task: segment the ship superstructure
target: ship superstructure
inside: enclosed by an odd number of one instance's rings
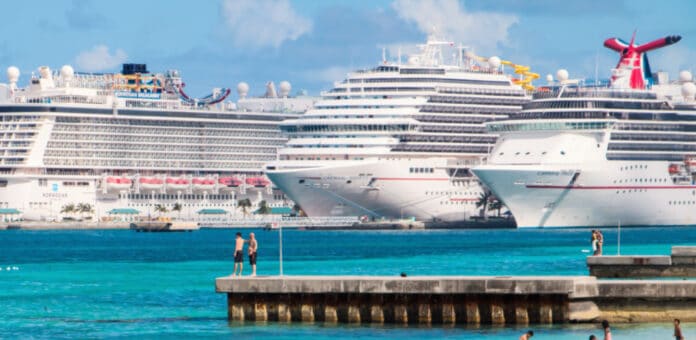
[[[609,87],[580,86],[569,81],[566,72],[559,72],[559,83],[536,91],[532,102],[526,104],[522,112],[507,120],[488,124],[489,131],[501,135],[486,164],[475,168],[474,172],[511,210],[519,227],[554,227],[690,225],[696,224],[696,105],[694,99],[696,89],[690,72],[682,71],[677,81],[669,81],[667,73],[650,74],[646,54],[648,50],[670,45],[680,40],[679,36],[670,36],[642,45],[636,45],[633,38],[629,44],[612,37],[604,45],[620,53],[622,59],[614,70]]]
[[[324,92],[314,108],[298,119],[284,122],[280,128],[289,135],[289,142],[279,152],[280,161],[267,164],[267,173],[270,179],[312,216],[355,215],[361,216],[451,221],[463,220],[479,213],[476,204],[482,191],[478,181],[468,170],[490,151],[496,137],[485,133],[484,122],[503,119],[518,111],[530,98],[523,87],[530,88],[530,81],[538,76],[524,67],[493,57],[486,59],[477,57],[450,43],[431,36],[418,53],[408,56],[406,63],[385,61],[371,69],[354,72],[328,92]],[[520,78],[513,79],[502,71],[504,67],[517,72]],[[453,51],[452,60],[448,60],[448,51]]]
[[[8,69],[9,84],[0,84],[0,204],[3,208],[21,211],[25,219],[54,220],[73,214],[73,218],[97,218],[102,220],[164,215],[195,219],[198,214],[218,214],[222,217],[238,214],[237,202],[247,197],[254,205],[265,199],[269,206],[288,204],[288,200],[263,176],[263,164],[276,158],[276,150],[286,141],[277,125],[284,119],[296,118],[315,102],[309,97],[288,98],[290,83],[281,82],[281,96],[277,96],[271,83],[271,93],[263,98],[247,98],[248,84],[238,84],[240,98],[237,103],[226,101],[230,89],[215,89],[210,96],[194,100],[183,91],[183,83],[177,71],[155,74],[148,72],[144,64],[125,64],[122,73],[112,74],[75,73],[71,66],[64,66],[58,73],[42,66],[26,88],[18,88],[19,69],[12,67]]]

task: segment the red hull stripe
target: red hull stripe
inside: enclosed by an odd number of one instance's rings
[[[620,190],[643,189],[696,189],[696,186],[691,185],[679,186],[578,186],[542,185],[526,185],[526,188],[535,189],[568,189],[591,190]]]
[[[447,181],[450,179],[448,178],[387,178],[379,177],[374,179],[377,179],[375,180],[395,181]]]

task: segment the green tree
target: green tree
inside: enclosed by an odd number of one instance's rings
[[[265,200],[262,200],[259,204],[258,213],[263,215],[270,214],[271,212],[271,208],[270,208]]]
[[[476,207],[482,208],[480,210],[480,215],[484,218],[482,219],[487,220],[487,216],[486,212],[488,209],[488,205],[489,205],[492,194],[489,190],[485,189],[484,190],[479,196],[479,200],[476,203]]]
[[[156,212],[160,215],[164,213],[167,213],[168,211],[167,207],[162,204],[156,204],[155,207],[155,212]]]
[[[70,203],[63,206],[62,207],[60,212],[62,213],[60,214],[66,214],[70,215],[76,212],[76,207],[74,204]]]
[[[177,203],[176,202],[172,208],[172,211],[176,211],[178,214],[178,219],[181,219],[182,204],[178,202]]]
[[[241,208],[245,216],[246,215],[248,214],[248,207],[249,209],[252,205],[251,201],[247,198],[243,199],[238,200],[237,205],[237,207]]]
[[[80,215],[84,217],[84,214],[92,214],[94,211],[93,207],[88,203],[79,203],[75,209],[75,212],[80,213]]]
[[[501,213],[501,210],[504,206],[504,204],[496,197],[494,195],[489,205],[489,210],[496,210],[497,214],[497,217],[500,217]]]

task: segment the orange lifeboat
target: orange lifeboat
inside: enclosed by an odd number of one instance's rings
[[[132,183],[131,179],[123,177],[107,177],[106,179],[106,183],[107,189],[121,190],[128,189],[131,187]]]
[[[188,188],[189,185],[189,181],[183,178],[174,178],[170,177],[166,179],[167,188],[169,189],[176,190],[182,190]]]
[[[677,174],[680,172],[679,165],[677,164],[670,164],[668,168],[668,170],[669,174],[674,175],[672,174]]]
[[[239,178],[235,177],[222,177],[218,179],[219,184],[220,184],[225,187],[230,188],[234,188],[238,187],[243,183]]]
[[[264,188],[270,185],[270,181],[263,177],[250,177],[245,180],[246,184],[257,188]]]
[[[193,181],[192,182],[194,189],[203,190],[209,190],[214,188],[215,186],[215,182],[213,179],[203,178],[195,178],[191,180]]]
[[[140,177],[139,182],[141,187],[147,189],[158,189],[162,188],[164,182],[160,179],[155,177]]]

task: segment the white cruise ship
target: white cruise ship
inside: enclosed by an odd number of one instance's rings
[[[670,36],[642,45],[627,43],[616,38],[605,41],[605,46],[620,53],[622,59],[614,70],[608,87],[585,87],[569,84],[566,71],[558,71],[560,83],[535,93],[533,101],[525,105],[524,110],[507,121],[494,122],[487,125],[491,132],[501,135],[486,164],[472,170],[511,210],[519,227],[591,227],[692,225],[696,224],[696,127],[696,87],[689,72],[682,71],[677,81],[670,82],[666,73],[651,74],[645,52],[677,42],[681,37]]]
[[[290,136],[287,145],[279,151],[280,160],[267,165],[267,176],[310,216],[335,216],[344,215],[395,218],[414,218],[424,221],[460,221],[479,213],[476,204],[482,191],[480,184],[468,169],[488,153],[495,141],[495,136],[486,134],[483,122],[503,119],[516,112],[531,98],[523,87],[530,88],[529,82],[538,76],[525,67],[492,57],[481,64],[484,59],[454,47],[452,43],[430,37],[417,54],[408,56],[406,63],[384,61],[373,69],[354,72],[330,91],[322,93],[322,99],[302,117],[283,123],[280,128]],[[519,73],[519,79],[514,79],[501,71],[506,67]]]
[[[121,74],[77,74],[69,65],[54,73],[47,67],[40,67],[38,76],[32,76],[26,88],[17,88],[19,70],[15,67],[8,68],[8,84],[0,84],[0,210],[4,220],[17,218],[12,215],[21,213],[24,220],[54,221],[66,218],[100,220],[151,218],[162,215],[195,220],[203,213],[233,217],[263,200],[270,206],[290,204],[280,191],[274,190],[263,174],[263,164],[276,158],[276,150],[287,141],[281,134],[278,125],[284,119],[296,118],[312,105],[315,100],[307,97],[287,98],[290,83],[282,82],[279,97],[271,83],[266,98],[247,98],[248,84],[238,84],[240,98],[237,103],[224,101],[231,90],[218,88],[208,97],[197,99],[187,96],[177,71],[169,71],[165,74],[151,74],[143,64],[125,64]],[[237,202],[247,197],[252,206],[238,208]]]

